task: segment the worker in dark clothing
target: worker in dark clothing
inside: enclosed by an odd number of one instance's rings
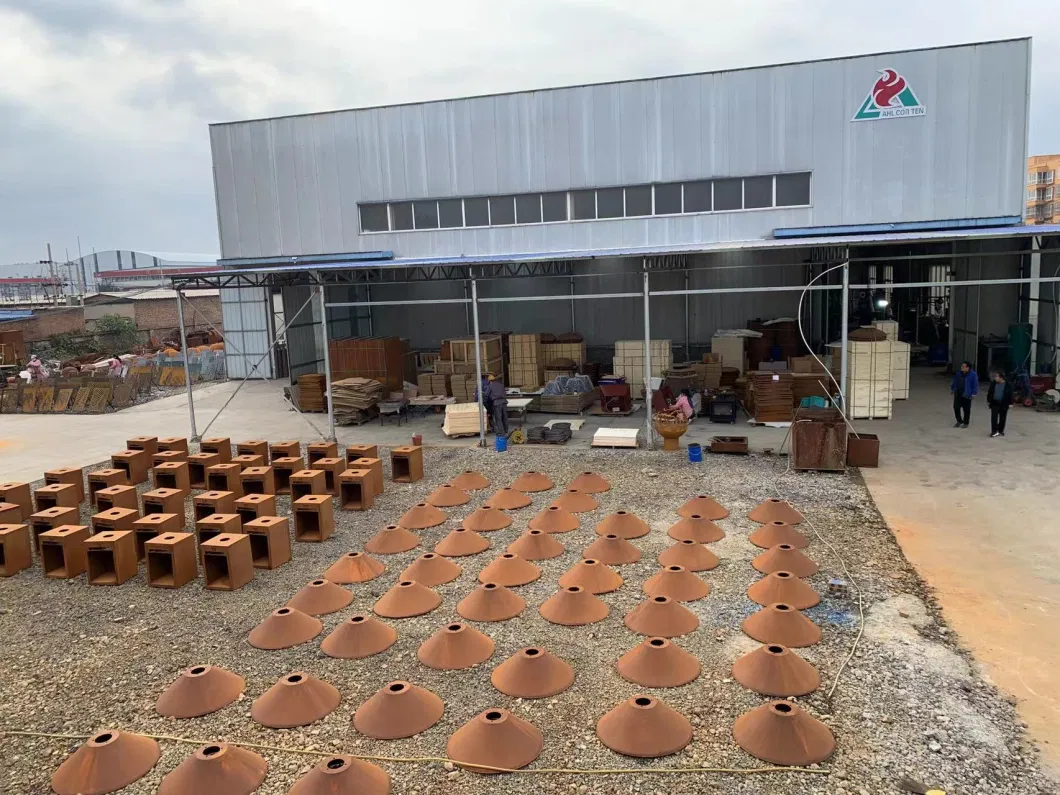
[[[993,372],[987,396],[987,401],[991,411],[991,437],[1004,436],[1008,412],[1013,396],[1013,388],[1001,372]]]
[[[474,396],[475,401],[479,402],[481,397],[481,403],[485,411],[488,425],[492,414],[492,400],[488,374],[483,374],[480,385],[476,388]]]
[[[953,395],[953,407],[956,420],[955,428],[969,428],[971,401],[978,393],[978,377],[968,361],[963,361],[960,366],[959,370],[955,373],[951,385],[951,391]]]
[[[486,393],[490,399],[492,407],[491,414],[495,434],[507,436],[509,432],[508,423],[506,388],[502,380],[495,373],[489,373],[488,378],[489,384]]]

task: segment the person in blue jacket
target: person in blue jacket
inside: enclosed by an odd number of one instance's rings
[[[959,369],[954,375],[951,387],[951,391],[953,395],[953,407],[956,420],[955,428],[968,428],[969,424],[972,399],[978,394],[978,380],[977,375],[968,361],[963,361]]]

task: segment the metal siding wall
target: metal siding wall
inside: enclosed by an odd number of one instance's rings
[[[311,294],[311,287],[287,287],[282,290],[284,310],[284,315],[289,325],[286,334],[289,367],[289,371],[292,381],[299,375],[323,371],[323,357],[319,300],[313,300],[296,318],[296,314]]]
[[[272,378],[272,356],[265,356],[270,349],[269,332],[269,317],[266,292],[263,288],[237,288],[220,290],[223,326],[227,345],[225,353],[227,371],[230,378]],[[264,361],[257,363],[264,356]]]

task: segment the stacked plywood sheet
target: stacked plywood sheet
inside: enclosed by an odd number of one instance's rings
[[[638,428],[611,428],[605,427],[597,430],[592,439],[591,446],[596,447],[617,447],[634,448],[638,447]]]
[[[876,320],[872,322],[872,326],[884,332],[889,340],[894,341],[898,341],[898,325],[897,321],[891,320]]]
[[[542,363],[546,368],[552,362],[568,359],[578,368],[586,362],[586,346],[584,341],[573,341],[571,342],[560,342],[542,343],[541,347],[542,355]]]
[[[844,388],[847,404],[846,408],[847,416],[853,419],[874,418],[890,418],[892,408],[892,359],[895,343],[886,339],[874,341],[864,341],[848,340],[847,380]],[[833,360],[839,360],[840,343],[831,343],[830,347],[835,351]]]
[[[485,420],[485,410],[476,403],[461,403],[446,405],[445,416],[442,428],[444,433],[448,436],[478,434],[480,429],[480,410],[483,424]]]
[[[331,393],[336,421],[361,421],[377,414],[376,407],[383,394],[383,385],[373,379],[355,377],[333,381]]]
[[[794,377],[791,373],[751,372],[749,376],[751,395],[754,407],[754,420],[760,423],[791,422],[793,414],[793,401]]]
[[[474,375],[469,376],[465,375],[454,375],[450,377],[450,383],[452,395],[458,403],[471,403],[475,401],[475,379]]]
[[[892,400],[908,399],[909,393],[911,350],[911,344],[892,340]]]
[[[322,412],[326,409],[325,398],[326,380],[324,374],[312,373],[297,377],[298,393],[298,407],[300,411],[309,412]]]
[[[543,373],[545,362],[543,349],[540,334],[511,334],[508,339],[508,350],[509,360],[507,385],[514,387],[537,387],[544,383],[544,377]]]
[[[645,345],[643,340],[616,341],[613,363],[613,374],[625,377],[627,383],[633,386],[644,387]],[[673,367],[671,340],[650,340],[650,355],[651,377],[662,379],[665,372]]]
[[[449,382],[450,376],[444,374],[432,373],[420,373],[417,378],[417,382],[418,390],[420,395],[449,396],[450,392]]]

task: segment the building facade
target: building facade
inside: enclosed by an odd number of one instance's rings
[[[1027,163],[1026,197],[1025,208],[1025,222],[1029,224],[1054,224],[1060,222],[1060,167],[1060,153],[1051,155],[1038,155],[1029,157]]]

